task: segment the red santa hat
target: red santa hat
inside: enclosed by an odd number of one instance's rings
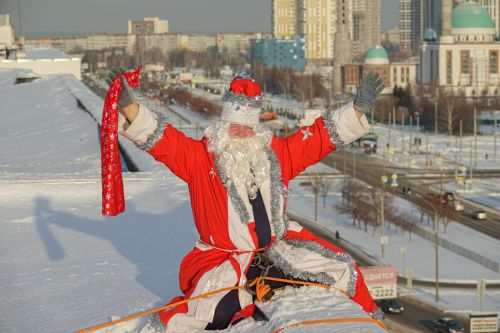
[[[249,74],[245,73],[243,74],[239,74],[234,78],[230,84],[230,88],[225,93],[222,99],[224,103],[221,119],[224,121],[234,123],[251,126],[255,126],[259,124],[260,114],[263,103],[261,94],[262,94],[260,85],[251,78]]]

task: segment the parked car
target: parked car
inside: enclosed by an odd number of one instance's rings
[[[377,301],[377,303],[380,308],[384,313],[399,314],[403,312],[404,308],[398,303],[396,299],[388,299],[386,300],[381,300]]]
[[[441,318],[434,321],[433,326],[433,331],[436,333],[460,333],[464,332],[464,329],[462,325],[457,321],[450,318]]]
[[[454,201],[453,203],[453,207],[454,211],[455,211],[459,212],[464,211],[464,206],[462,202],[458,201]]]
[[[474,211],[473,213],[473,217],[476,219],[480,220],[484,220],[488,217],[487,216],[486,212],[482,210],[477,210],[479,211]]]

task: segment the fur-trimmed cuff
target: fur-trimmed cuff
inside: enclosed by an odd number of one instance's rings
[[[348,144],[369,132],[369,123],[364,114],[360,119],[356,114],[352,102],[351,102],[337,110],[329,109],[322,116],[329,134],[332,143],[335,144],[337,151],[343,148]]]
[[[160,140],[167,125],[166,116],[162,114],[149,110],[146,106],[140,105],[138,114],[135,119],[127,128],[123,127],[122,134],[130,139],[141,149],[148,151],[154,147],[159,140]]]

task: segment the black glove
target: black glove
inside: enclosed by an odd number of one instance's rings
[[[128,84],[125,78],[121,77],[122,84],[123,88],[118,99],[118,104],[120,108],[126,107],[134,103],[135,101],[133,90]],[[111,72],[107,76],[105,80],[109,87],[112,85],[116,77],[127,72],[121,67],[119,69],[113,68]]]
[[[383,80],[379,73],[373,72],[369,72],[361,81],[358,85],[355,98],[353,103],[355,108],[359,111],[366,113],[370,111],[377,98],[380,93],[385,87]]]

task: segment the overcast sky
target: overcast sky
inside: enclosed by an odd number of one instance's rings
[[[187,33],[244,32],[271,32],[271,0],[20,0],[21,4],[21,17],[24,35],[51,35],[100,32],[127,33],[127,20],[151,16],[169,19],[170,32]],[[382,31],[398,25],[398,16],[399,0],[381,0],[382,4],[381,12]],[[11,23],[18,32],[18,0],[0,0],[0,13],[9,13],[11,17]]]

